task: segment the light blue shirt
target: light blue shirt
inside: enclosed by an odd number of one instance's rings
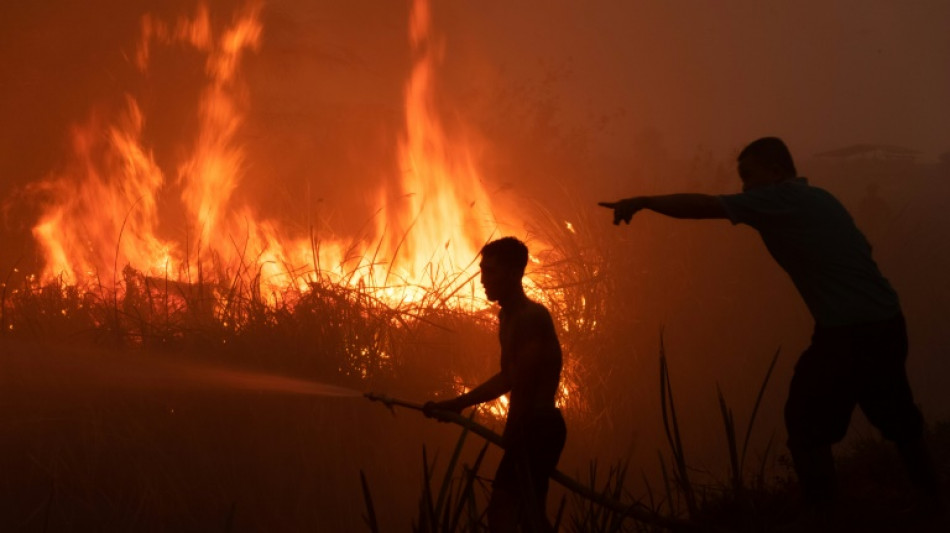
[[[872,258],[870,246],[843,205],[832,195],[821,188],[810,186],[804,178],[796,178],[758,187],[738,194],[718,196],[733,224],[747,224],[757,230],[771,255],[788,274],[801,295],[817,324],[821,326],[838,326],[870,322],[892,318],[901,312],[898,296]]]

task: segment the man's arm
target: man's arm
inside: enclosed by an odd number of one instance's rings
[[[470,406],[493,400],[510,391],[511,387],[508,378],[504,372],[499,372],[480,385],[468,392],[453,399],[439,402],[429,402],[425,405],[424,409],[427,415],[431,414],[431,410],[443,410],[455,412],[459,412]]]
[[[705,219],[728,218],[726,211],[719,199],[712,195],[689,193],[667,195],[634,197],[613,202],[601,202],[597,204],[614,210],[614,225],[618,224],[622,221],[628,224],[635,213],[643,209],[648,209],[670,217],[686,219]]]

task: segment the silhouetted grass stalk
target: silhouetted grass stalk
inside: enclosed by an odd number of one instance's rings
[[[738,449],[733,414],[732,410],[728,407],[721,390],[717,384],[717,392],[720,409],[723,419],[730,461],[731,477],[731,485],[734,492],[739,495],[744,489],[744,463],[753,427],[764,393],[776,364],[780,352],[780,348],[774,355],[759,389],[746,429],[741,450]],[[768,444],[759,469],[759,480],[764,474],[765,463],[771,444],[771,439]]]
[[[690,481],[688,469],[678,423],[662,333],[661,331],[660,342],[660,388],[662,419],[665,433],[673,455],[674,473],[674,479],[679,488],[686,503],[690,518],[696,516],[698,510],[695,497],[694,489]],[[672,496],[669,490],[668,495]],[[673,502],[670,500],[671,507]]]

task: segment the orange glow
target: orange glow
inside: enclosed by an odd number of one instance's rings
[[[498,420],[504,420],[507,416],[509,405],[509,394],[504,394],[494,400],[480,404],[476,407],[479,413],[486,415],[490,418]],[[460,395],[470,392],[472,389],[463,385],[457,377],[453,393]]]
[[[440,42],[430,34],[429,6],[422,0],[412,5],[409,37],[415,62],[405,88],[405,130],[398,140],[401,175],[387,177],[377,196],[386,209],[376,220],[376,233],[358,244],[327,239],[315,244],[307,237],[289,234],[278,221],[267,219],[234,194],[247,175],[246,154],[237,137],[250,109],[249,95],[241,76],[241,57],[259,47],[263,33],[258,3],[243,8],[225,28],[214,28],[206,6],[172,24],[145,15],[134,63],[146,75],[153,50],[160,46],[186,46],[204,55],[206,81],[199,98],[196,139],[174,169],[160,168],[141,136],[146,119],[136,99],[129,95],[119,118],[108,124],[97,116],[72,131],[71,162],[36,186],[49,200],[32,231],[46,258],[41,280],[72,285],[95,284],[124,292],[121,272],[128,267],[146,276],[186,283],[230,284],[237,278],[272,304],[288,291],[306,291],[311,283],[326,281],[356,286],[394,305],[421,302],[431,291],[454,295],[455,305],[485,307],[480,285],[475,282],[477,252],[495,229],[491,206],[469,149],[463,141],[447,138],[435,108],[433,78],[441,56]],[[169,221],[160,215],[160,198],[172,191],[185,218]],[[385,201],[393,196],[406,199],[394,205]],[[185,236],[169,239],[170,230]]]
[[[258,48],[264,35],[260,4],[249,4],[222,28],[213,23],[206,6],[171,24],[148,15],[142,19],[141,37],[132,60],[143,76],[148,74],[153,51],[162,46],[200,54],[204,64],[194,139],[166,169],[160,166],[143,134],[147,119],[138,100],[129,94],[117,118],[110,121],[97,114],[71,131],[71,151],[66,165],[33,187],[47,201],[32,231],[45,259],[39,281],[64,287],[103,288],[118,302],[130,295],[148,294],[151,286],[165,287],[165,296],[227,326],[241,320],[227,305],[234,292],[269,305],[291,305],[316,284],[332,283],[353,288],[392,307],[417,306],[477,310],[489,307],[478,279],[477,253],[496,231],[495,215],[471,146],[465,140],[449,136],[440,119],[434,82],[443,53],[441,41],[432,33],[428,1],[416,0],[410,10],[409,39],[413,62],[404,90],[404,128],[397,139],[399,175],[384,176],[377,196],[382,209],[370,234],[358,242],[294,235],[280,221],[263,217],[256,206],[237,195],[241,183],[250,176],[240,134],[251,108],[250,93],[241,76],[242,58]],[[486,406],[493,417],[507,414],[507,397]],[[543,293],[527,278],[528,293],[539,300],[559,297],[555,293]]]
[[[476,257],[481,246],[488,241],[494,226],[489,199],[483,188],[477,168],[467,146],[446,136],[438,117],[433,86],[433,72],[439,62],[441,50],[439,41],[430,35],[429,7],[425,0],[417,0],[413,5],[410,20],[410,40],[415,61],[405,92],[406,131],[399,144],[402,175],[397,191],[406,199],[406,206],[391,211],[385,221],[381,220],[376,231],[385,238],[394,267],[382,277],[373,277],[374,286],[401,286],[400,295],[408,301],[416,301],[423,295],[427,286],[438,285],[453,294],[477,272]],[[480,300],[485,297],[479,284],[472,284],[473,296]]]
[[[491,418],[500,420],[504,420],[507,416],[510,400],[508,394],[504,394],[496,399],[479,405],[478,409],[480,413],[485,414]],[[570,387],[563,376],[559,387],[558,394],[555,400],[555,406],[558,408],[563,408],[572,400],[570,397]],[[466,394],[472,389],[461,384],[457,381],[453,391],[458,395]]]

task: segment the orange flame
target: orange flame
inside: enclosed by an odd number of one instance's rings
[[[441,55],[440,43],[430,35],[430,12],[426,0],[417,0],[413,5],[410,21],[410,40],[416,59],[406,90],[406,132],[400,143],[403,178],[400,183],[400,191],[407,200],[405,208],[390,214],[390,249],[399,274],[409,280],[425,280],[452,284],[451,276],[474,269],[472,264],[480,248],[489,238],[495,225],[488,196],[484,189],[471,153],[465,144],[448,140],[438,117],[433,86],[433,75]],[[395,241],[404,234],[412,237],[401,246]],[[388,229],[381,225],[377,230],[382,234]],[[411,299],[417,295],[410,291],[406,296]]]
[[[32,231],[46,258],[41,279],[69,284],[98,283],[120,290],[119,274],[126,265],[144,274],[188,283],[203,279],[225,281],[245,275],[271,303],[285,290],[306,290],[310,283],[323,280],[358,285],[396,303],[419,301],[432,288],[468,296],[473,303],[484,299],[479,286],[473,282],[477,252],[495,228],[490,205],[469,148],[445,136],[434,102],[433,75],[442,54],[438,40],[431,36],[429,7],[425,0],[416,0],[411,10],[410,39],[415,60],[405,93],[405,131],[399,142],[402,173],[397,184],[380,188],[381,200],[395,192],[406,201],[390,207],[377,221],[376,234],[355,251],[341,241],[324,241],[316,245],[308,238],[288,236],[279,223],[264,218],[233,195],[245,176],[245,152],[236,139],[251,105],[240,73],[241,57],[259,47],[263,31],[258,3],[244,8],[227,27],[216,31],[205,6],[172,24],[145,15],[134,65],[147,73],[153,47],[180,44],[204,54],[206,82],[199,101],[197,138],[170,181],[141,137],[146,119],[134,97],[128,96],[119,120],[104,126],[97,117],[72,132],[72,162],[35,187],[52,198]],[[186,238],[167,238],[171,221],[161,215],[160,199],[175,191],[184,219]]]

